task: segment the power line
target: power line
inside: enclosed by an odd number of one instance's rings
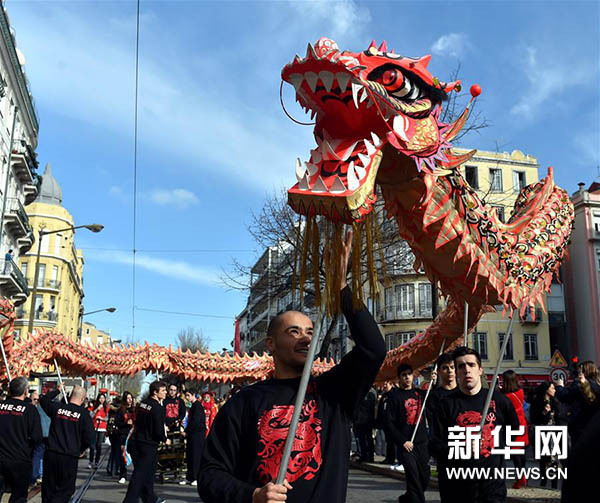
[[[140,22],[140,0],[137,0],[136,31],[135,71],[135,94],[134,117],[134,155],[133,198],[133,247],[132,252],[133,256],[132,267],[132,337],[135,338],[135,313],[136,291],[136,228],[137,206],[137,156],[138,134],[138,101],[139,79],[139,44]]]
[[[237,318],[230,316],[214,315],[197,313],[181,312],[170,311],[145,308],[134,306],[134,310],[167,314],[171,314],[187,316],[202,317],[224,319],[229,319],[234,320]]]
[[[137,249],[136,252],[153,253],[210,253],[239,252],[253,252],[256,250],[248,249]],[[77,249],[86,250],[111,251],[124,251],[129,252],[134,250],[127,248],[114,248],[92,247],[80,247]]]

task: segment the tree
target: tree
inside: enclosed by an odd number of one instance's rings
[[[181,329],[176,336],[176,346],[181,349],[182,353],[188,350],[192,352],[204,352],[208,351],[209,339],[205,337],[201,329],[195,329],[192,327],[188,327],[185,329]]]

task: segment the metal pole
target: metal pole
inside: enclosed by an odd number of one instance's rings
[[[468,316],[469,306],[467,302],[466,300],[464,304],[465,306],[464,313],[464,333],[463,331],[464,339],[464,344],[467,348],[468,346]]]
[[[515,313],[514,309],[509,322],[507,333],[504,338],[500,353],[493,377],[488,390],[480,424],[479,427],[479,431],[481,434],[481,438],[483,438],[483,428],[492,397],[495,385],[504,356],[508,341],[512,334],[512,328],[514,320]]]
[[[33,289],[31,295],[30,310],[29,317],[28,332],[33,335],[33,331],[35,304],[35,300],[37,292],[37,287],[39,275],[39,265],[41,250],[41,246],[44,233],[43,229],[40,229],[38,236],[38,247],[35,265],[35,269],[33,285]]]
[[[282,485],[284,482],[296,433],[310,375],[319,339],[318,334],[320,330],[315,330],[311,340],[306,360],[300,382],[295,402],[293,414],[284,447],[281,463],[275,484]]]
[[[58,364],[56,358],[54,358],[54,364],[56,369],[59,382],[62,388],[62,392],[65,403],[68,403],[66,394],[61,376],[60,371],[59,365]]]
[[[8,363],[3,343],[3,338],[6,334],[10,328],[10,323],[5,329],[3,334],[0,335],[0,346],[5,366],[7,375],[9,382],[12,380]]]
[[[413,443],[424,411],[428,397],[433,386],[433,380],[430,380],[430,382],[423,402],[419,414],[416,424],[411,437],[411,443]],[[438,359],[443,352],[445,345],[445,339],[443,339],[438,355]],[[437,360],[434,366],[433,372],[436,372],[437,368]]]
[[[15,105],[10,139],[9,152],[7,164],[8,164],[6,178],[5,186],[3,196],[2,212],[0,218],[0,241],[2,238],[4,227],[4,221],[5,217],[9,183],[11,173],[12,151],[13,149],[14,133],[17,117],[18,107]]]

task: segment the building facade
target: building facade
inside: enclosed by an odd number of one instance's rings
[[[579,190],[573,194],[571,198],[575,209],[575,220],[568,257],[563,266],[567,303],[567,318],[569,337],[569,351],[571,356],[578,356],[579,361],[588,360],[600,362],[600,183],[594,182],[586,191],[584,183],[579,183]]]
[[[55,331],[73,339],[77,339],[84,294],[83,285],[83,252],[75,247],[74,231],[70,230],[44,235],[40,244],[40,256],[36,298],[33,300],[34,320],[34,328],[41,328]],[[73,217],[62,205],[62,190],[51,172],[51,166],[47,163],[41,182],[39,195],[34,202],[27,207],[27,213],[37,236],[40,228],[50,231],[74,227]],[[37,246],[19,258],[20,268],[27,280],[30,290],[33,286],[37,250]],[[17,310],[18,319],[15,323],[15,330],[22,335],[26,333],[32,305],[31,299]]]
[[[34,233],[25,207],[34,200],[38,192],[37,163],[35,149],[37,148],[39,125],[24,68],[25,59],[16,46],[16,37],[11,27],[4,7],[0,5],[0,253],[0,296],[11,298],[17,306],[25,302],[29,294],[28,286],[18,264],[20,255],[29,251],[34,243]]]
[[[92,323],[86,322],[82,322],[81,339],[82,344],[103,345],[112,345],[112,340],[111,335],[107,332],[99,329]]]

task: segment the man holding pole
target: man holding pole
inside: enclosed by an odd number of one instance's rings
[[[485,407],[487,390],[482,388],[481,379],[483,372],[480,355],[474,350],[466,347],[458,347],[453,354],[459,388],[441,400],[434,418],[432,445],[435,449],[435,456],[445,458],[448,478],[442,491],[441,498],[444,503],[501,503],[506,501],[506,481],[498,475],[496,468],[502,468],[504,464],[505,440],[508,435],[507,426],[516,434],[519,427],[518,417],[511,402],[502,393],[493,390],[481,436],[478,431]],[[470,468],[489,469],[488,476],[470,477],[466,473],[450,475],[450,470],[462,470]],[[498,426],[502,427],[493,437],[492,432]],[[449,435],[449,428],[453,428],[452,436]],[[491,452],[494,448],[498,454]],[[493,442],[496,435],[497,442]]]
[[[406,477],[406,493],[398,498],[399,503],[425,503],[425,498],[424,494],[429,482],[430,474],[427,432],[424,419],[418,424],[423,406],[425,391],[413,387],[414,377],[412,367],[407,364],[398,365],[399,388],[394,390],[390,395],[387,406],[388,429],[399,450],[399,462],[403,465]]]
[[[302,396],[301,374],[313,346],[313,322],[305,315],[296,311],[284,312],[272,320],[268,329],[266,343],[274,362],[274,377],[245,388],[229,400],[218,413],[205,448],[198,481],[198,491],[204,503],[271,503],[283,501],[295,503],[345,502],[350,446],[349,427],[358,404],[370,388],[385,356],[385,346],[376,322],[363,305],[354,309],[352,295],[346,284],[346,274],[351,245],[351,233],[347,234],[340,259],[341,273],[341,306],[356,346],[332,369],[317,378],[310,378],[300,411],[298,427],[295,433],[288,466],[282,483],[276,483],[280,466],[288,460],[283,459],[284,443],[293,420],[295,395]]]

